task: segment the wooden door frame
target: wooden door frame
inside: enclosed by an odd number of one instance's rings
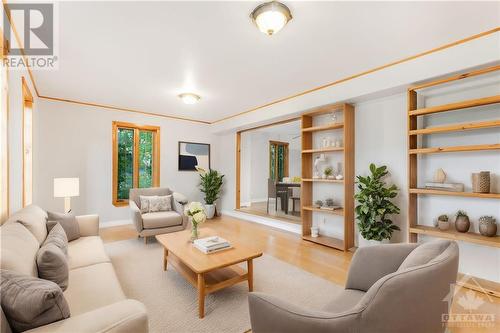
[[[23,158],[22,165],[22,206],[25,207],[26,205],[26,190],[25,168],[26,164],[25,151],[25,117],[26,109],[29,108],[31,109],[31,137],[32,151],[31,153],[33,158],[33,118],[34,120],[33,112],[34,114],[33,105],[33,96],[27,84],[25,77],[23,75],[22,80],[22,95],[23,99],[22,118],[22,154]],[[33,198],[33,160],[32,158],[31,175],[31,194]]]
[[[235,155],[236,173],[235,177],[236,177],[235,208],[237,210],[241,208],[240,202],[241,192],[241,134],[245,132],[268,127],[275,126],[291,122],[300,120],[302,118],[299,116],[275,122],[257,126],[250,128],[242,130],[236,132],[236,151]]]

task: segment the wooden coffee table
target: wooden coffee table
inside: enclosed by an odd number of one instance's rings
[[[185,230],[180,232],[158,235],[155,237],[164,248],[163,268],[167,271],[167,263],[170,263],[176,270],[179,273],[198,290],[199,317],[204,318],[204,306],[205,296],[208,294],[247,280],[248,282],[249,291],[253,291],[253,264],[252,260],[262,255],[262,252],[250,248],[242,245],[237,240],[229,240],[233,248],[210,254],[205,254],[194,247],[190,241],[190,230]],[[208,237],[217,235],[216,232],[208,228],[200,228],[200,238]],[[247,261],[247,271],[235,265]]]

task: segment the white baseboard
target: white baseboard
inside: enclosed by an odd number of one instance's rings
[[[297,234],[301,234],[301,226],[297,224],[284,222],[284,221],[274,219],[236,211],[227,210],[223,210],[221,215],[226,215],[242,219],[247,221],[261,224],[275,228],[283,230]]]
[[[114,220],[110,221],[105,221],[107,222],[100,221],[99,223],[99,227],[101,228],[105,228],[118,226],[125,225],[133,225],[132,220]]]

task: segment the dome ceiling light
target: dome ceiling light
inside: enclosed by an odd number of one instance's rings
[[[178,97],[186,104],[194,104],[198,103],[201,98],[200,96],[193,93],[183,93],[178,95]]]
[[[280,31],[292,18],[290,10],[286,5],[277,1],[270,1],[272,2],[267,2],[260,5],[254,9],[250,16],[257,26],[260,31],[268,35],[273,35]]]

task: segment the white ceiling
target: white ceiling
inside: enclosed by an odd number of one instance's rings
[[[259,32],[247,16],[259,2],[62,2],[59,7],[60,27],[59,71],[35,71],[35,79],[41,95],[109,105],[208,121],[214,121],[323,84],[449,43],[496,27],[500,25],[500,2],[286,2],[295,18],[277,35],[269,37]],[[187,91],[192,91],[201,95],[202,99],[198,105],[184,105],[175,95]]]

